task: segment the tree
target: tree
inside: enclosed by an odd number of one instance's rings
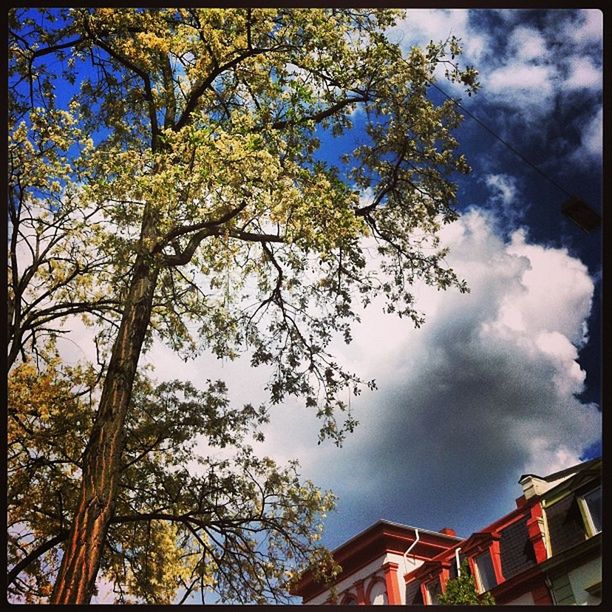
[[[471,574],[467,561],[464,561],[461,566],[461,571],[457,578],[449,580],[446,585],[445,592],[439,596],[439,605],[495,605],[495,601],[491,593],[487,592],[480,595],[478,594],[473,576]]]
[[[157,385],[140,374],[135,385],[130,414],[125,425],[125,447],[122,456],[115,510],[106,535],[101,563],[102,578],[113,587],[118,602],[173,603],[179,594],[183,602],[195,590],[216,593],[222,601],[242,603],[286,602],[289,582],[305,564],[330,564],[330,555],[318,545],[324,515],[334,507],[334,496],[299,480],[295,461],[283,468],[268,458],[257,459],[248,441],[267,419],[265,408],[247,405],[238,410],[230,408],[222,381],[208,381],[202,392],[189,383],[173,381]],[[9,455],[9,595],[29,603],[44,601],[49,595],[59,562],[56,546],[67,539],[70,518],[78,501],[78,479],[95,405],[90,396],[98,378],[95,368],[67,367],[56,358],[40,372],[31,362],[21,363],[9,373]],[[206,454],[195,449],[199,435],[207,438]],[[331,577],[335,565],[328,568]]]
[[[103,242],[97,218],[99,211],[95,206],[84,208],[81,203],[77,186],[82,180],[81,170],[87,163],[88,143],[84,142],[83,134],[69,112],[52,108],[37,108],[28,113],[27,123],[16,118],[24,112],[13,96],[9,117],[10,141],[8,151],[9,276],[8,289],[8,333],[7,370],[15,363],[20,354],[23,359],[27,353],[35,354],[49,337],[62,333],[60,321],[69,315],[86,314],[111,322],[120,312],[117,297],[112,295],[110,274],[113,269],[112,257],[108,249],[99,249]],[[76,146],[84,146],[82,156],[70,155],[68,151]]]
[[[248,351],[253,366],[267,365],[273,370],[268,392],[274,404],[291,395],[301,396],[322,420],[321,435],[339,442],[356,424],[340,394],[345,389],[357,394],[364,381],[340,368],[326,348],[338,334],[348,342],[358,300],[367,305],[375,295],[385,295],[388,309],[421,324],[409,287],[418,278],[442,288],[465,287],[446,265],[435,235],[441,224],[455,220],[453,173],[469,171],[451,132],[462,120],[451,100],[438,105],[427,96],[437,66],[445,65],[447,78],[463,83],[470,94],[477,86],[474,68],[460,69],[453,58],[461,51],[456,39],[404,53],[384,35],[398,13],[384,10],[208,9],[105,9],[15,10],[10,16],[11,137],[29,143],[36,116],[60,112],[78,131],[82,147],[57,145],[78,171],[76,184],[67,175],[49,184],[55,200],[42,206],[53,221],[60,217],[68,201],[95,218],[100,229],[90,244],[113,265],[88,268],[95,280],[99,270],[111,301],[82,300],[82,308],[97,316],[116,313],[102,390],[82,461],[80,489],[51,599],[52,603],[82,603],[90,600],[101,560],[101,552],[117,509],[122,456],[139,357],[156,335],[187,357],[202,349],[228,359]],[[360,143],[340,160],[324,160],[318,148],[347,132],[356,120],[364,124]],[[20,203],[41,197],[36,184],[16,192]],[[54,92],[54,79],[62,79],[62,100]]]

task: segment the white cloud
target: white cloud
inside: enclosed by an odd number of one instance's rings
[[[487,98],[503,106],[521,110],[515,118],[530,121],[553,112],[555,100],[559,97],[563,100],[574,91],[600,92],[602,87],[601,50],[603,27],[602,12],[596,9],[541,12],[502,10],[484,12],[477,9],[407,9],[404,17],[389,34],[405,48],[415,45],[425,45],[429,40],[442,41],[454,34],[461,38],[465,50],[460,62],[474,64],[479,71],[482,88],[476,100]],[[504,22],[504,33],[495,37],[489,22],[495,18]],[[530,20],[530,14],[543,16],[536,26]],[[461,96],[459,88],[446,84],[450,92]]]
[[[603,16],[598,9],[548,11],[473,9],[407,9],[404,17],[390,33],[405,49],[413,45],[424,45],[430,40],[446,40],[451,34],[461,37],[465,52],[459,61],[463,64],[473,64],[479,72],[480,91],[466,106],[483,120],[489,115],[487,122],[512,143],[522,143],[521,149],[528,151],[531,139],[547,142],[553,137],[544,131],[558,118],[565,122],[569,113],[575,114],[577,96],[590,103],[590,110],[585,104],[577,117],[581,120],[595,109],[601,109]],[[582,147],[574,153],[577,147],[566,144],[567,153],[557,150],[569,163],[590,164],[601,157],[601,123],[596,116],[583,136]],[[445,82],[441,68],[437,73],[442,88],[450,95],[464,97],[464,90],[458,85]],[[558,146],[563,144],[562,129],[560,125],[555,136]],[[516,129],[522,130],[519,139]]]
[[[428,321],[419,331],[400,320],[367,312],[355,335],[355,343],[341,353],[349,366],[377,378],[380,390],[360,396],[353,404],[361,424],[342,449],[309,446],[315,428],[302,411],[283,413],[280,426],[272,424],[267,450],[301,451],[305,474],[323,487],[334,489],[340,496],[339,514],[328,521],[331,546],[381,517],[434,529],[447,525],[466,531],[477,529],[512,508],[513,500],[521,494],[516,480],[524,472],[548,473],[577,462],[582,450],[600,436],[601,415],[593,405],[584,405],[574,396],[583,390],[584,374],[576,360],[590,310],[593,284],[584,265],[565,251],[529,243],[523,231],[516,232],[507,243],[495,234],[493,217],[473,211],[444,231],[444,239],[451,247],[450,263],[468,280],[472,293],[465,295],[419,287],[417,303],[428,308]]]
[[[569,75],[564,83],[564,87],[570,89],[586,89],[598,91],[602,89],[603,73],[601,67],[596,66],[591,58],[585,57],[572,57],[569,62]]]
[[[399,41],[405,49],[415,45],[425,45],[431,40],[438,42],[446,41],[450,36],[455,36],[461,39],[463,50],[462,61],[470,63],[477,62],[483,55],[487,47],[487,38],[484,31],[478,31],[470,24],[470,12],[464,9],[407,9],[404,17],[390,33],[393,38]]]
[[[580,146],[575,152],[573,156],[574,161],[582,165],[586,165],[591,164],[595,161],[601,163],[603,148],[603,109],[600,107],[593,116],[592,116],[583,124]]]
[[[585,339],[582,324],[590,312],[593,288],[593,283],[584,264],[569,255],[566,249],[546,249],[538,245],[527,243],[524,231],[517,231],[512,237],[511,243],[507,247],[507,253],[528,258],[532,266],[523,275],[521,281],[527,290],[523,295],[513,296],[515,305],[520,308],[529,324],[527,332],[531,334],[541,331],[556,331],[562,334],[577,346],[581,346]]]
[[[532,27],[520,26],[520,25],[511,31],[509,40],[511,50],[517,60],[524,61],[537,60],[547,55],[546,42],[540,31]]]
[[[497,174],[491,174],[484,177],[485,182],[490,189],[494,190],[494,198],[500,200],[505,206],[513,204],[518,192],[516,181],[515,177],[509,175]]]
[[[521,111],[532,110],[525,107],[546,108],[555,92],[555,87],[558,77],[555,67],[549,65],[519,64],[512,61],[506,65],[489,73],[483,83],[485,94],[494,95],[497,101],[512,107],[521,109]]]
[[[397,31],[405,36],[402,42],[408,45],[415,44],[425,44],[431,40],[438,41],[443,41],[452,35],[461,36],[466,33],[468,25],[468,12],[458,9],[407,9],[404,18],[396,25]]]
[[[577,45],[584,46],[595,43],[601,43],[603,28],[603,12],[599,9],[583,9],[579,11],[577,20],[567,24],[563,30],[562,35],[565,39]]]
[[[492,203],[496,205],[496,210],[498,221],[505,222],[510,228],[514,229],[526,211],[524,205],[518,205],[517,200],[520,196],[520,192],[517,179],[513,176],[504,174],[489,174],[484,176],[484,181],[491,193],[490,199]]]

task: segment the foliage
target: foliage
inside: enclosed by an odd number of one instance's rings
[[[344,397],[374,383],[342,369],[329,350],[336,338],[348,342],[360,308],[382,295],[387,309],[420,324],[424,319],[413,303],[411,287],[417,279],[441,288],[468,289],[446,265],[436,234],[442,225],[456,219],[454,173],[469,171],[452,133],[462,119],[451,100],[438,105],[427,94],[438,66],[470,93],[478,88],[475,69],[455,63],[461,48],[456,38],[404,52],[385,35],[401,12],[375,9],[21,8],[9,13],[9,367],[13,366],[11,409],[37,422],[22,431],[15,475],[35,475],[52,511],[47,532],[17,486],[13,522],[32,531],[12,548],[17,564],[45,545],[46,562],[28,564],[33,596],[46,595],[61,534],[72,523],[70,542],[89,542],[86,595],[73,584],[68,590],[87,600],[98,568],[119,588],[119,598],[169,602],[177,585],[213,582],[223,601],[260,601],[263,596],[279,597],[286,564],[313,552],[314,519],[332,503],[311,485],[300,485],[293,465],[283,469],[255,456],[244,440],[244,427],[262,424],[263,411],[249,407],[235,413],[227,407],[223,383],[208,383],[200,390],[183,382],[152,384],[137,369],[139,357],[159,337],[187,360],[205,350],[223,359],[249,355],[252,366],[270,369],[269,401],[278,404],[294,394],[321,418],[320,438],[340,442],[357,424]],[[78,314],[96,326],[100,384],[88,403],[68,398],[68,422],[52,408],[32,407],[18,388],[35,384],[60,397],[81,384],[81,374],[50,363],[34,374],[27,356],[45,358],[39,348],[65,330],[65,319]],[[232,459],[201,458],[197,477],[186,469],[197,435],[210,445],[236,449]],[[355,131],[361,135],[351,152],[337,159],[323,150]],[[219,537],[209,517],[237,517],[234,530]],[[260,519],[263,499],[275,519],[251,533],[249,525]],[[61,568],[79,556],[71,544],[65,548]],[[27,459],[31,443],[45,459],[42,466]],[[95,538],[73,530],[96,520]],[[238,587],[227,573],[233,562],[241,569]],[[160,554],[157,565],[149,562],[154,541]],[[71,427],[80,431],[69,443],[62,441]]]
[[[78,209],[93,215],[110,230],[89,238],[83,222],[69,232],[107,257],[91,270],[74,260],[83,253],[76,248],[63,261],[62,279],[73,271],[93,273],[97,289],[118,304],[125,295],[126,273],[143,247],[161,268],[150,328],[186,357],[205,348],[229,359],[248,349],[254,365],[273,364],[270,394],[276,404],[290,394],[303,395],[323,420],[322,435],[338,439],[355,424],[349,414],[342,428],[333,416],[348,409],[338,392],[360,381],[342,370],[325,348],[336,333],[349,340],[356,296],[367,304],[377,294],[387,295],[387,309],[421,322],[409,289],[417,277],[444,288],[460,282],[443,264],[444,252],[436,250],[435,233],[441,223],[454,219],[455,188],[448,177],[453,171],[468,171],[464,158],[453,153],[457,143],[451,133],[461,119],[450,100],[437,107],[426,95],[436,67],[445,60],[446,44],[413,49],[406,57],[380,33],[395,19],[392,11],[225,9],[83,9],[41,10],[37,19],[24,9],[12,12],[12,28],[28,30],[28,38],[15,34],[11,39],[11,77],[32,78],[28,88],[12,87],[12,147],[50,151],[36,158],[39,170],[23,178],[23,159],[15,160],[21,174],[9,182],[18,202],[40,202],[53,230],[62,233],[60,221]],[[342,164],[322,161],[315,154],[324,134],[343,134],[352,126],[358,105],[366,136]],[[59,110],[53,83],[59,77],[69,93],[68,82],[76,82],[65,110]],[[142,245],[137,237],[146,207],[158,231]],[[61,76],[42,64],[33,72],[32,66],[53,53],[65,59]],[[475,88],[474,69],[460,71],[453,62],[449,76]],[[382,255],[379,273],[366,267],[369,245]],[[58,125],[57,133],[38,135],[37,124]],[[118,271],[105,284],[99,277],[109,274],[109,260]],[[61,280],[41,279],[47,291]],[[461,51],[455,39],[449,41],[453,55]],[[48,168],[43,186],[37,183],[43,167]],[[62,129],[59,116],[73,131]],[[77,68],[88,60],[93,68]],[[75,201],[75,184],[82,186]]]
[[[440,605],[495,605],[495,600],[490,592],[486,592],[482,594],[478,594],[475,583],[474,578],[471,574],[467,561],[464,561],[461,566],[461,571],[458,577],[447,582],[444,593],[440,595],[438,600]]]
[[[118,301],[111,291],[113,260],[109,250],[103,248],[99,208],[95,206],[83,207],[79,186],[93,146],[91,140],[85,138],[73,112],[55,109],[35,108],[28,114],[28,121],[18,121],[14,113],[9,113],[9,128],[11,135],[8,151],[9,274],[8,293],[8,367],[20,356],[25,358],[25,351],[36,352],[47,339],[61,333],[60,321],[70,315],[95,316],[110,322],[118,308]],[[68,152],[76,147],[83,148],[80,157]]]
[[[325,515],[334,507],[334,497],[299,479],[296,461],[283,468],[267,457],[257,458],[247,440],[261,436],[257,428],[267,420],[265,410],[247,405],[238,410],[229,407],[224,383],[207,381],[202,392],[189,383],[175,381],[156,384],[141,376],[134,395],[134,409],[128,422],[115,512],[107,537],[101,570],[103,579],[112,585],[117,601],[168,604],[197,590],[230,603],[285,601],[289,583],[305,565],[313,563],[323,569],[329,561],[327,552],[317,545]],[[9,375],[9,566],[13,568],[50,542],[65,540],[69,520],[76,504],[81,460],[96,405],[89,397],[96,379],[92,368],[68,367],[55,359],[40,372],[30,361],[16,366]],[[33,604],[48,597],[59,559],[55,547],[43,552],[19,572],[10,572],[9,593]],[[205,438],[206,448],[196,442]]]

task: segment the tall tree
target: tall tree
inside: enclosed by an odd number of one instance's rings
[[[333,496],[299,480],[296,462],[282,468],[269,458],[256,458],[249,443],[268,417],[263,406],[230,409],[222,381],[208,381],[200,391],[190,383],[172,381],[157,385],[140,374],[135,384],[130,413],[125,424],[125,441],[114,513],[107,530],[101,562],[101,574],[107,587],[112,586],[116,602],[173,603],[199,591],[202,599],[211,594],[224,602],[244,603],[286,602],[289,582],[305,564],[314,564],[323,571],[332,558],[317,544],[325,514],[333,507]],[[78,482],[85,445],[94,415],[97,373],[93,367],[65,366],[55,357],[40,370],[30,361],[15,366],[9,376],[9,564],[9,595],[17,601],[32,603],[47,601],[60,562],[56,547],[67,539],[71,516],[78,500]],[[204,449],[196,445],[201,436],[208,440]]]
[[[470,93],[478,86],[473,68],[462,70],[453,62],[460,49],[456,39],[404,53],[384,35],[397,13],[384,10],[174,9],[77,9],[14,11],[10,19],[13,134],[29,130],[36,112],[53,113],[58,104],[88,141],[83,151],[63,147],[67,155],[85,156],[78,184],[78,204],[83,211],[98,210],[107,231],[97,246],[113,258],[112,306],[119,314],[100,399],[82,462],[82,480],[51,601],[57,604],[89,602],[100,564],[101,552],[115,513],[125,433],[140,354],[156,333],[186,357],[201,348],[230,359],[248,350],[253,366],[271,365],[270,399],[277,404],[289,395],[302,396],[322,420],[321,436],[339,441],[356,424],[339,395],[344,388],[358,393],[360,378],[341,369],[326,349],[338,333],[349,341],[357,297],[366,305],[376,294],[387,296],[387,309],[421,322],[409,289],[416,278],[443,288],[464,286],[446,266],[435,235],[441,224],[455,219],[452,173],[469,171],[452,134],[461,118],[451,100],[438,105],[427,96],[436,68],[445,64],[447,78],[463,83]],[[360,124],[362,136],[353,150],[338,161],[322,154],[320,145],[331,146],[355,123]],[[77,84],[70,95],[54,93],[55,79]],[[61,179],[52,188],[63,194],[75,186]],[[64,198],[47,210],[61,215]]]

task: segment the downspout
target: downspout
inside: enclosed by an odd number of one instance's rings
[[[457,577],[461,576],[460,575],[460,563],[459,552],[461,551],[461,547],[458,547],[455,551],[455,556],[457,572]]]
[[[407,572],[407,556],[417,543],[419,541],[420,537],[418,528],[416,528],[415,531],[416,538],[415,539],[408,548],[403,555],[404,565],[404,574],[408,573]]]

